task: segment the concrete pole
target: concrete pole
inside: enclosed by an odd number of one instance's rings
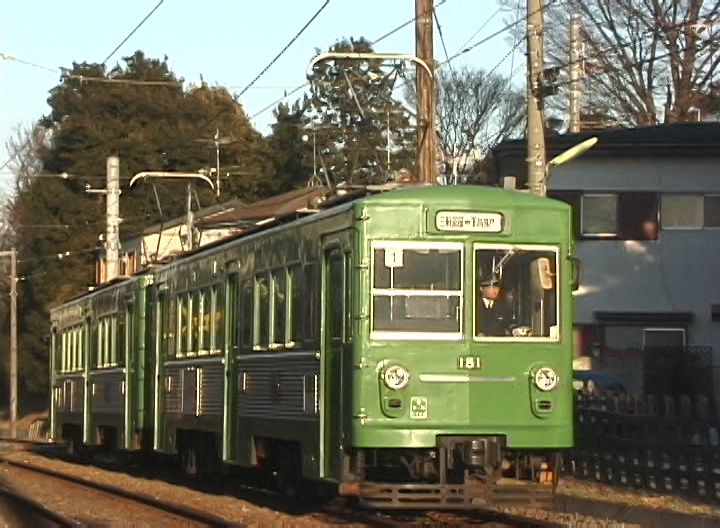
[[[115,156],[107,157],[106,215],[106,250],[107,282],[116,278],[120,275],[120,261],[119,216],[119,199],[120,195],[119,176],[119,158]]]
[[[433,0],[416,0],[416,56],[430,68],[430,75],[421,65],[416,66],[417,116],[417,166],[418,180],[425,183],[436,184],[436,147],[435,124],[435,105],[433,35]]]
[[[532,194],[545,195],[545,147],[544,124],[542,95],[541,93],[544,64],[543,53],[543,28],[542,0],[527,0],[527,45],[528,51],[527,64],[528,68],[527,89],[527,155],[528,186]]]
[[[576,15],[572,15],[570,23],[569,73],[570,82],[569,89],[569,131],[572,133],[580,132],[581,127],[580,108],[581,89],[580,88],[580,77],[582,69],[581,56],[580,18]]]

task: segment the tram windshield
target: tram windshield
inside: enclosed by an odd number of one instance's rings
[[[394,242],[389,241],[373,243],[372,331],[375,338],[401,338],[460,339],[462,330],[462,290],[463,245],[458,243]]]
[[[557,289],[557,248],[544,246],[514,245],[490,245],[476,244],[474,250],[474,335],[476,339],[512,339],[517,338],[528,339],[537,338],[559,340]]]

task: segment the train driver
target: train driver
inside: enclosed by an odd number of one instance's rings
[[[512,307],[503,295],[503,291],[500,280],[495,275],[480,278],[480,295],[478,295],[476,305],[476,330],[479,336],[507,336],[512,334],[512,330],[517,326],[513,313]]]

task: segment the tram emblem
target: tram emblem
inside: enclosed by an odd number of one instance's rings
[[[410,419],[422,420],[427,419],[428,415],[428,403],[426,397],[411,397],[410,408]]]

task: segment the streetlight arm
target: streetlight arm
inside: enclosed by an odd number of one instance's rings
[[[400,60],[405,60],[414,62],[426,70],[428,74],[433,79],[433,74],[428,64],[417,56],[408,54],[382,53],[343,52],[326,52],[320,54],[313,59],[310,63],[307,70],[307,76],[311,75],[314,67],[320,62],[331,59],[350,59],[354,60],[373,59]]]
[[[548,163],[549,166],[558,166],[581,155],[594,146],[598,141],[598,137],[591,137],[573,146],[554,157]]]
[[[577,144],[562,152],[553,158],[546,164],[543,184],[547,184],[550,178],[551,173],[550,172],[551,167],[555,167],[567,162],[581,155],[594,146],[599,141],[598,137],[593,136]]]

